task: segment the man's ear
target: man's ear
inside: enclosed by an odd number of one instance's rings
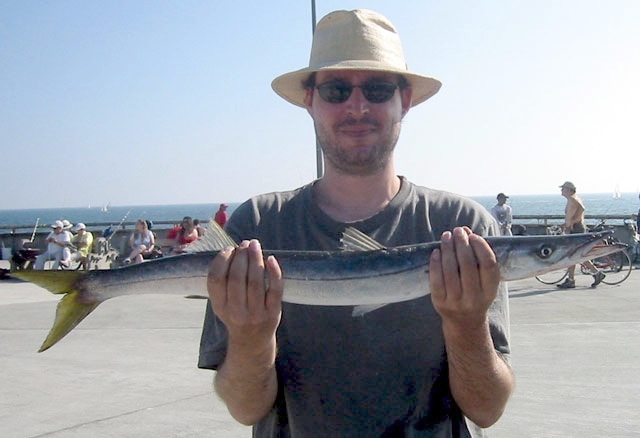
[[[313,94],[314,89],[312,88],[306,88],[305,91],[304,103],[305,107],[310,114],[311,110],[313,101],[314,92]]]
[[[412,99],[412,90],[409,86],[404,88],[400,89],[401,100],[402,110],[402,117],[404,117],[408,112],[411,107]]]

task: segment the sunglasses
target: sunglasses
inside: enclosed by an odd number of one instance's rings
[[[360,88],[366,100],[372,103],[382,103],[386,102],[392,98],[396,90],[399,86],[391,82],[380,80],[370,80],[361,85],[353,85],[339,81],[332,81],[326,82],[315,87],[318,91],[318,93],[323,100],[329,103],[338,104],[346,102],[351,95],[354,88]]]

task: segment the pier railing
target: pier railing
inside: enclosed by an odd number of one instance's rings
[[[122,229],[122,230],[135,228],[136,221],[131,221],[120,224],[115,224],[112,222],[104,222],[84,223],[90,231],[102,230],[110,227],[113,229]],[[0,226],[0,235],[5,234],[23,233],[28,231],[32,232],[36,224],[20,224],[18,225]],[[153,229],[171,229],[174,225],[182,223],[182,219],[174,221],[153,221]],[[50,231],[51,224],[39,223],[37,231],[38,233],[46,231]],[[199,223],[204,226],[208,225],[208,220],[204,220]]]
[[[513,218],[515,222],[522,223],[526,223],[526,221],[532,221],[531,223],[547,226],[564,223],[565,215],[514,215]],[[595,215],[585,214],[585,219],[588,224],[597,223],[603,220],[610,225],[622,224],[623,225],[628,222],[636,220],[632,215],[623,215],[601,214]]]
[[[561,224],[564,220],[564,215],[513,215],[514,222],[527,225],[527,224],[543,226],[549,226],[557,224]],[[592,215],[586,214],[585,218],[588,224],[596,223],[602,220],[611,225],[623,225],[636,219],[631,215],[618,215],[606,214]],[[88,229],[92,231],[102,230],[108,227],[122,229],[122,230],[135,228],[135,220],[114,225],[113,222],[104,222],[86,223]],[[0,235],[30,232],[32,232],[36,224],[20,224],[16,225],[0,225]],[[180,219],[173,221],[153,221],[153,230],[159,230],[168,229],[182,222]],[[38,232],[49,231],[50,224],[38,224]],[[206,226],[208,220],[201,221],[202,226]]]
[[[50,224],[39,224],[34,234],[35,224],[24,224],[22,225],[0,226],[0,246],[8,248],[19,248],[25,240],[29,240],[33,237],[33,245],[42,249],[46,246],[44,241],[50,230]],[[631,227],[631,223],[635,223],[635,219],[630,215],[584,215],[588,225],[594,225],[604,220],[606,224],[612,226],[615,231],[615,236],[621,241],[629,244],[633,243],[634,231]],[[109,226],[114,233],[110,239],[113,246],[122,252],[127,251],[129,238],[135,227],[135,221],[118,224],[104,222],[86,223],[87,229],[94,233],[94,237],[100,237],[103,231]],[[525,229],[525,234],[534,235],[547,234],[547,227],[563,224],[564,215],[514,215],[514,224],[520,225],[519,229]],[[175,225],[179,224],[182,220],[174,221],[153,221],[153,230],[160,242],[166,242],[167,231]],[[201,226],[206,227],[209,221],[202,221]]]

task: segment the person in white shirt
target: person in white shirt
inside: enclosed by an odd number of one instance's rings
[[[507,205],[506,202],[509,197],[502,193],[497,194],[497,204],[491,208],[491,215],[495,218],[499,225],[501,235],[506,236],[511,236],[512,234],[511,228],[512,222],[512,210],[511,206]]]
[[[60,264],[68,265],[70,261],[69,259],[70,253],[67,247],[70,245],[71,241],[70,233],[63,230],[63,224],[61,221],[57,221],[52,225],[53,231],[46,237],[47,249],[44,253],[37,256],[34,269],[39,270],[44,270],[45,262],[49,260],[55,260],[52,269],[58,269]]]

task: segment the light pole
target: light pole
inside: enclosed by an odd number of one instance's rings
[[[322,151],[319,143],[316,136],[316,160],[317,178],[321,178],[323,175],[323,160]],[[315,0],[311,0],[312,24],[312,37],[315,33],[316,19],[316,13]]]

